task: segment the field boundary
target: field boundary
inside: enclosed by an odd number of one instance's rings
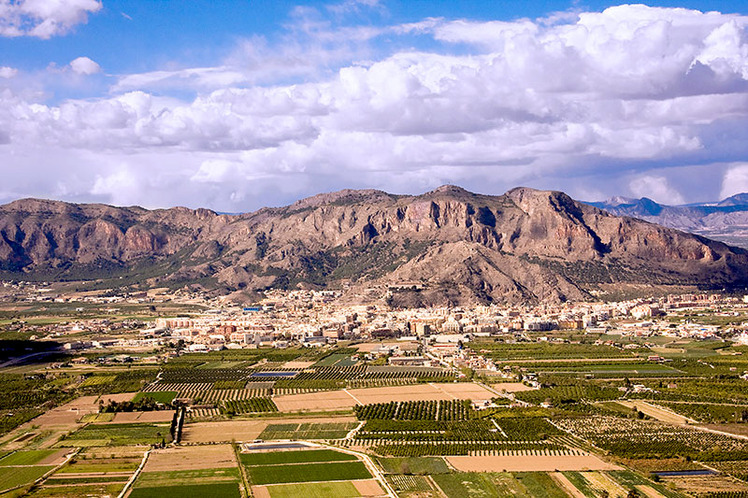
[[[123,498],[128,495],[131,488],[134,483],[144,468],[149,456],[151,452],[151,449],[148,449],[144,454],[143,458],[139,466],[135,471],[127,482],[117,498]]]

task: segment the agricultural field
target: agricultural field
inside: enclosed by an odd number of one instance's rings
[[[268,440],[286,439],[307,440],[321,440],[340,439],[345,438],[350,431],[356,428],[359,424],[353,423],[284,423],[282,424],[271,424],[266,427],[259,436],[259,439]]]
[[[398,457],[412,457],[454,455],[487,455],[513,457],[570,456],[583,455],[583,451],[564,438],[564,433],[544,418],[529,412],[517,413],[510,409],[476,412],[465,401],[447,401],[394,402],[383,404],[365,405],[357,408],[357,415],[367,423],[354,434],[356,444],[367,447],[379,455]]]
[[[371,494],[378,495],[383,493],[379,485],[372,481],[372,476],[363,463],[353,455],[322,449],[305,449],[303,450],[241,453],[240,457],[242,464],[246,470],[254,495],[276,497],[305,495],[316,496],[359,496]],[[367,493],[367,489],[374,492]]]
[[[32,489],[30,496],[102,496],[119,494],[142,460],[144,452],[142,447],[114,447],[112,448],[89,448],[79,452],[65,465],[60,468],[43,482]]]
[[[636,420],[605,416],[594,416],[585,418],[569,419],[560,419],[554,422],[560,428],[574,435],[592,442],[598,447],[620,457],[645,459],[654,458],[675,458],[679,457],[706,462],[733,460],[748,460],[748,440],[702,431],[692,427],[672,425],[650,420]]]
[[[306,418],[302,417],[272,418],[259,418],[248,420],[231,420],[211,422],[192,422],[185,424],[182,441],[187,444],[191,444],[240,441],[252,441],[259,438],[262,432],[271,424],[291,424],[295,427],[309,423],[326,425],[335,424],[350,424],[346,426],[356,427],[358,424],[354,416],[338,416],[336,417],[324,417]]]
[[[608,346],[598,346],[591,344],[558,344],[545,342],[505,343],[482,341],[477,341],[470,345],[471,349],[478,351],[495,361],[509,361],[565,358],[574,359],[623,358],[630,358],[634,355],[630,352]]]
[[[372,477],[362,462],[336,462],[309,463],[286,465],[281,464],[271,465],[252,465],[248,467],[251,482],[256,485],[318,481],[329,481],[342,480],[365,479]]]
[[[168,424],[123,424],[89,424],[64,438],[58,445],[68,447],[109,446],[144,445],[156,445],[171,442],[170,428]]]

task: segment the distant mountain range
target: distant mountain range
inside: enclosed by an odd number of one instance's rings
[[[638,199],[622,197],[615,197],[603,202],[588,202],[587,204],[600,208],[619,216],[631,216],[668,227],[686,231],[738,246],[748,248],[748,193],[741,193],[717,202],[671,206],[658,203],[646,197]]]
[[[685,289],[745,288],[748,283],[748,251],[702,237],[628,217],[620,217],[578,201],[561,192],[516,188],[500,196],[479,195],[454,186],[445,186],[418,196],[394,195],[374,190],[347,190],[314,196],[280,208],[264,208],[250,214],[228,215],[202,209],[173,208],[160,210],[27,199],[0,206],[0,276],[10,278],[88,281],[79,285],[136,289],[151,287],[193,288],[241,301],[252,301],[262,289],[341,288],[350,301],[384,300],[394,306],[462,304],[497,302],[556,302]],[[653,203],[642,202],[642,206],[658,209]]]

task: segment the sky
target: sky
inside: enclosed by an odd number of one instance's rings
[[[237,0],[0,0],[0,203],[30,197],[158,208],[178,205],[236,213],[285,204],[307,196],[347,188],[373,188],[401,194],[419,194],[445,184],[455,184],[475,192],[498,195],[518,185],[564,191],[581,200],[602,200],[612,196],[647,197],[666,204],[712,201],[748,190],[748,1],[670,1],[630,4],[578,0],[537,2],[401,0],[341,0],[300,2]]]

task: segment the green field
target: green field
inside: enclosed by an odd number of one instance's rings
[[[537,472],[529,472],[525,473],[517,473],[513,476],[526,487],[530,495],[536,498],[567,498],[567,495],[547,473]]]
[[[285,465],[248,466],[251,482],[256,485],[264,484],[293,483],[315,481],[329,481],[359,479],[367,479],[372,477],[362,462],[354,462],[297,464]]]
[[[241,454],[241,462],[245,465],[267,465],[297,463],[324,462],[357,460],[356,456],[331,450],[304,450],[302,451],[287,451],[245,454]]]
[[[405,457],[401,458],[379,458],[378,461],[386,473],[397,474],[416,474],[421,475],[449,473],[449,469],[445,463],[444,459],[435,457]]]
[[[97,386],[110,383],[114,381],[117,375],[94,375],[87,378],[81,383],[80,387],[86,387]]]
[[[313,366],[334,366],[341,367],[354,366],[357,362],[351,361],[351,354],[338,353],[334,353],[316,362]]]
[[[232,468],[223,468],[175,471],[145,472],[140,475],[135,485],[136,488],[144,487],[147,488],[152,488],[164,486],[187,485],[196,485],[208,483],[227,482],[236,482],[239,478],[239,469],[234,467]]]
[[[67,465],[58,471],[55,475],[70,473],[83,473],[106,472],[124,472],[135,471],[140,464],[140,460],[134,460],[129,461],[117,460],[110,462],[104,459],[98,460],[79,460],[72,464]]]
[[[48,457],[59,451],[55,449],[49,450],[41,450],[21,451],[15,452],[0,459],[0,466],[29,465],[34,465]]]
[[[135,402],[142,400],[140,399],[149,398],[153,399],[157,402],[165,404],[170,404],[178,394],[177,392],[173,391],[160,391],[156,392],[138,392],[132,401]]]
[[[59,444],[63,446],[101,446],[142,445],[157,444],[163,440],[168,443],[172,440],[169,431],[169,425],[143,424],[112,424],[108,425],[98,424],[90,424],[63,439]]]
[[[31,483],[45,474],[54,468],[53,466],[30,466],[28,467],[4,467],[0,468],[0,491],[6,490]]]
[[[124,483],[109,483],[107,484],[82,484],[78,486],[47,487],[43,486],[35,490],[31,493],[24,496],[30,496],[36,498],[57,497],[68,498],[109,496],[113,497],[118,495],[124,487]]]
[[[343,481],[344,482],[333,482],[298,484],[289,484],[270,486],[267,488],[272,498],[296,498],[300,497],[309,498],[337,498],[356,497],[361,496],[352,483]]]
[[[338,439],[343,438],[352,430],[358,426],[358,423],[353,422],[351,423],[339,423],[317,424],[310,423],[298,424],[271,424],[267,426],[260,435],[259,439],[267,440],[284,439]]]
[[[137,488],[133,490],[129,496],[133,498],[180,498],[193,496],[194,497],[229,498],[240,498],[241,495],[238,483],[230,482],[231,483],[220,482],[222,483],[204,484],[181,485]]]
[[[512,474],[501,474],[479,473],[472,472],[470,473],[459,473],[434,475],[433,479],[449,498],[482,497],[515,496],[526,497],[527,495],[523,486],[513,478]]]

